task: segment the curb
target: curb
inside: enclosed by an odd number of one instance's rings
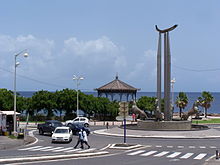
[[[8,159],[0,159],[0,164],[9,163],[30,162],[35,161],[52,160],[62,159],[71,158],[76,158],[85,157],[96,156],[105,155],[109,153],[110,152],[104,151],[100,151],[102,152],[90,153],[85,153],[81,154],[77,153],[78,154],[64,155],[52,155],[44,156],[28,157],[23,157]]]
[[[186,136],[175,136],[159,135],[136,135],[129,134],[125,135],[128,137],[139,138],[154,138],[169,139],[209,139],[220,138],[220,136],[190,136],[192,137]],[[100,129],[102,130],[98,130],[94,131],[94,134],[96,134],[110,136],[114,136],[123,137],[124,135],[125,134],[115,133],[106,132],[106,129]]]

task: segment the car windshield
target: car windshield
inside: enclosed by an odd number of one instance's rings
[[[57,127],[59,127],[63,125],[61,124],[63,123],[56,122],[52,123],[52,126]]]
[[[55,133],[69,133],[68,129],[57,129],[56,128]]]

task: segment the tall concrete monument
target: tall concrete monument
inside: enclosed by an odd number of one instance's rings
[[[157,25],[156,24],[156,29],[159,33],[158,49],[157,54],[157,92],[158,106],[158,110],[161,111],[161,34],[164,34],[164,120],[166,121],[170,121],[172,120],[171,103],[170,94],[171,76],[171,58],[170,49],[169,36],[169,32],[173,30],[178,26],[176,25],[175,25],[169,28],[162,30],[157,27]]]

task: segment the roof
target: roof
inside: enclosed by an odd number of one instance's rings
[[[12,115],[14,115],[14,111],[0,111],[1,114]],[[19,115],[21,113],[16,112],[16,115]]]
[[[105,85],[101,86],[101,87],[94,90],[101,91],[107,91],[112,92],[110,91],[114,92],[113,91],[119,92],[117,91],[132,91],[134,92],[141,89],[135,88],[133,86],[129,85],[126,83],[118,79],[118,76],[116,76],[115,80],[114,80],[110,82]]]

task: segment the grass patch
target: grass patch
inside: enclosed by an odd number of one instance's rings
[[[8,137],[12,139],[17,139],[17,137],[13,135],[9,135]]]
[[[205,120],[193,120],[192,123],[195,124],[220,124],[220,119],[209,119]]]

